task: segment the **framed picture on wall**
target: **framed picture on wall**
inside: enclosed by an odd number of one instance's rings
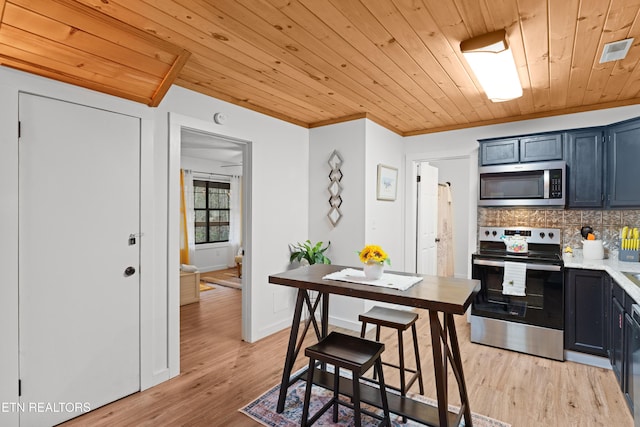
[[[393,201],[396,200],[397,188],[398,169],[388,166],[382,164],[378,164],[377,169],[377,200],[389,200]]]

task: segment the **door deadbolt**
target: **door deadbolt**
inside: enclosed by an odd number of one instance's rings
[[[124,276],[127,277],[132,276],[134,273],[135,275],[136,270],[134,267],[130,266],[124,270]]]

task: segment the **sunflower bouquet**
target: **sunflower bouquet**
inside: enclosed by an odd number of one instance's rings
[[[380,246],[376,245],[366,245],[361,251],[357,252],[362,263],[367,264],[377,263],[378,264],[385,264],[391,265],[390,259],[387,254]]]

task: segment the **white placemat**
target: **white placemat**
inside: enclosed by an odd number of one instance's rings
[[[407,276],[388,273],[384,273],[380,279],[367,279],[362,270],[350,268],[344,269],[324,276],[323,279],[330,280],[334,280],[369,285],[401,290],[405,290],[422,280],[422,277],[414,276]]]

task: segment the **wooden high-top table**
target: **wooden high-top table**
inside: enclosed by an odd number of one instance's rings
[[[429,311],[431,339],[437,395],[437,407],[390,392],[387,393],[391,412],[431,426],[457,426],[463,416],[467,427],[473,426],[453,315],[463,315],[479,290],[479,281],[473,280],[426,276],[418,283],[404,291],[369,285],[322,279],[325,275],[347,268],[343,266],[316,264],[269,276],[270,283],[298,288],[297,298],[282,378],[277,410],[280,414],[284,409],[287,390],[290,385],[307,374],[304,370],[292,377],[292,370],[308,330],[312,325],[318,340],[328,334],[329,295],[334,294],[425,309]],[[448,412],[448,383],[447,379],[448,361],[457,381],[461,403],[460,414]],[[379,393],[373,386],[361,384],[361,401],[380,407]],[[320,371],[313,382],[332,389],[333,377],[331,373]],[[341,377],[340,388],[342,394],[349,395],[351,388],[349,379]],[[304,305],[310,310],[299,337],[300,322]],[[308,291],[317,291],[320,295],[314,302]],[[320,327],[316,322],[315,312],[320,310]],[[438,314],[443,312],[443,322]]]

